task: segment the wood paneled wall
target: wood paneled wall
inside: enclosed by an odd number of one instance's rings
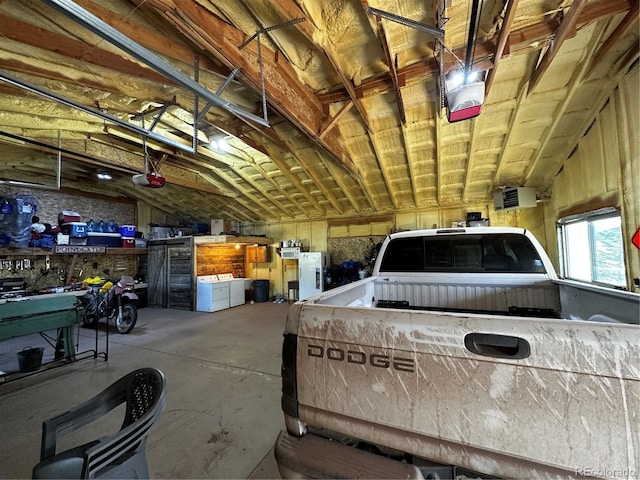
[[[229,273],[233,273],[235,277],[245,277],[245,261],[244,246],[229,244],[223,244],[219,245],[200,245],[196,246],[196,254],[197,276]]]

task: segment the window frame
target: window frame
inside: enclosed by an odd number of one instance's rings
[[[578,282],[611,288],[628,290],[628,273],[626,267],[626,257],[624,237],[624,229],[622,215],[619,209],[611,207],[607,207],[601,209],[565,217],[558,220],[556,225],[557,233],[559,270],[560,278]],[[597,241],[595,227],[595,223],[606,219],[616,218],[620,219],[620,229],[621,251],[620,256],[623,267],[623,278],[621,284],[607,282],[597,279],[598,269],[597,271],[598,250],[595,245]],[[568,252],[569,244],[567,227],[571,225],[575,225],[582,222],[586,222],[586,228],[588,237],[586,243],[589,249],[589,264],[590,280],[572,277],[570,270],[570,256]]]

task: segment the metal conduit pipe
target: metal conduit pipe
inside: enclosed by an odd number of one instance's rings
[[[6,185],[26,187],[43,189],[52,190],[60,190],[61,186],[61,167],[62,163],[61,140],[61,135],[59,130],[58,132],[57,164],[56,175],[56,185],[49,185],[37,183],[29,182],[18,181],[8,180],[0,180],[0,185]]]
[[[180,143],[149,130],[127,122],[117,117],[104,112],[99,109],[81,104],[56,93],[49,91],[31,83],[13,76],[0,70],[0,80],[62,104],[79,110],[140,134],[144,136],[172,146],[179,149],[190,153],[194,153],[193,149],[189,146]]]
[[[108,41],[175,82],[214,105],[223,108],[242,119],[248,119],[261,125],[269,127],[268,121],[241,108],[223,99],[172,66],[151,52],[124,35],[86,10],[69,0],[42,0],[47,4],[59,11],[100,37]]]

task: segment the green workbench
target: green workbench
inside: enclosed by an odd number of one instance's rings
[[[64,360],[75,360],[75,349],[73,339],[74,325],[81,320],[83,307],[76,295],[68,294],[66,295],[48,295],[40,297],[36,296],[10,300],[0,304],[0,341],[36,333],[41,333],[49,330],[58,329],[58,338],[61,342],[64,350]]]

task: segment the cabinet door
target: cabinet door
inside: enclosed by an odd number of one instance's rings
[[[266,246],[247,246],[246,249],[247,263],[264,263],[269,262],[268,247]]]

